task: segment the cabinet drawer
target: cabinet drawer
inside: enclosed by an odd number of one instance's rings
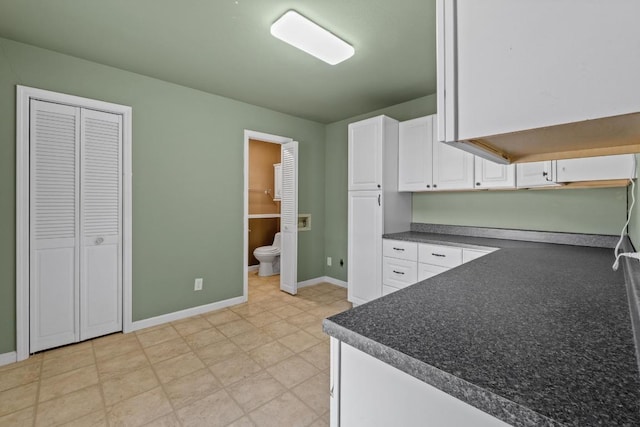
[[[400,289],[417,282],[417,263],[414,261],[410,261],[386,257],[383,257],[383,285],[395,287]]]
[[[495,251],[495,249],[491,250],[486,250],[488,251],[469,249],[463,249],[463,263],[466,263],[486,255],[494,251]]]
[[[407,260],[412,261],[417,261],[417,243],[411,242],[383,239],[383,256]]]
[[[447,267],[455,267],[462,264],[462,248],[425,244],[419,244],[419,256],[418,258],[420,263],[426,263],[438,266]]]
[[[385,285],[383,285],[382,290],[382,294],[383,296],[398,291],[399,289],[397,288]]]
[[[446,271],[447,271],[451,268],[446,267],[436,266],[431,264],[419,263],[418,266],[418,281],[422,281]]]

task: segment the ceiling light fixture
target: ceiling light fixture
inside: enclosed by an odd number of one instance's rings
[[[355,51],[353,47],[330,32],[294,11],[290,10],[271,25],[271,34],[275,37],[295,47],[332,65],[335,65],[353,56]]]

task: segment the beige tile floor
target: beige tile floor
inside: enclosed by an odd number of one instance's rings
[[[352,307],[346,300],[346,290],[328,283],[300,289],[296,297],[278,290],[278,276],[262,278],[250,272],[248,303],[128,334],[116,334],[40,353],[23,362],[0,367],[0,426],[268,426],[328,426],[329,341],[321,328],[321,319]]]

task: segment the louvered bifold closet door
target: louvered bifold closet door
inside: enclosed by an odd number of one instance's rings
[[[78,341],[79,263],[78,243],[79,229],[78,225],[79,205],[79,168],[80,108],[33,100],[30,106],[30,351],[33,352]]]
[[[281,198],[281,251],[280,284],[281,290],[294,295],[297,293],[297,241],[298,219],[298,193],[297,189],[298,171],[298,141],[292,141],[281,146],[282,181]]]
[[[81,251],[80,311],[81,319],[80,339],[84,340],[116,331],[122,330],[122,207],[121,202],[122,178],[122,116],[93,110],[82,109],[81,164]]]

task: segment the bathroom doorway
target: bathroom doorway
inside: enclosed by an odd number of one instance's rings
[[[260,271],[264,274],[279,274],[280,289],[291,294],[297,294],[297,179],[298,175],[297,164],[297,142],[290,138],[245,130],[244,143],[244,243],[243,251],[244,296],[248,298],[248,275],[250,270],[256,270],[261,264]],[[273,245],[279,246],[279,262],[271,262],[272,258],[268,253]],[[258,250],[262,263],[253,255],[256,248],[263,248]]]

